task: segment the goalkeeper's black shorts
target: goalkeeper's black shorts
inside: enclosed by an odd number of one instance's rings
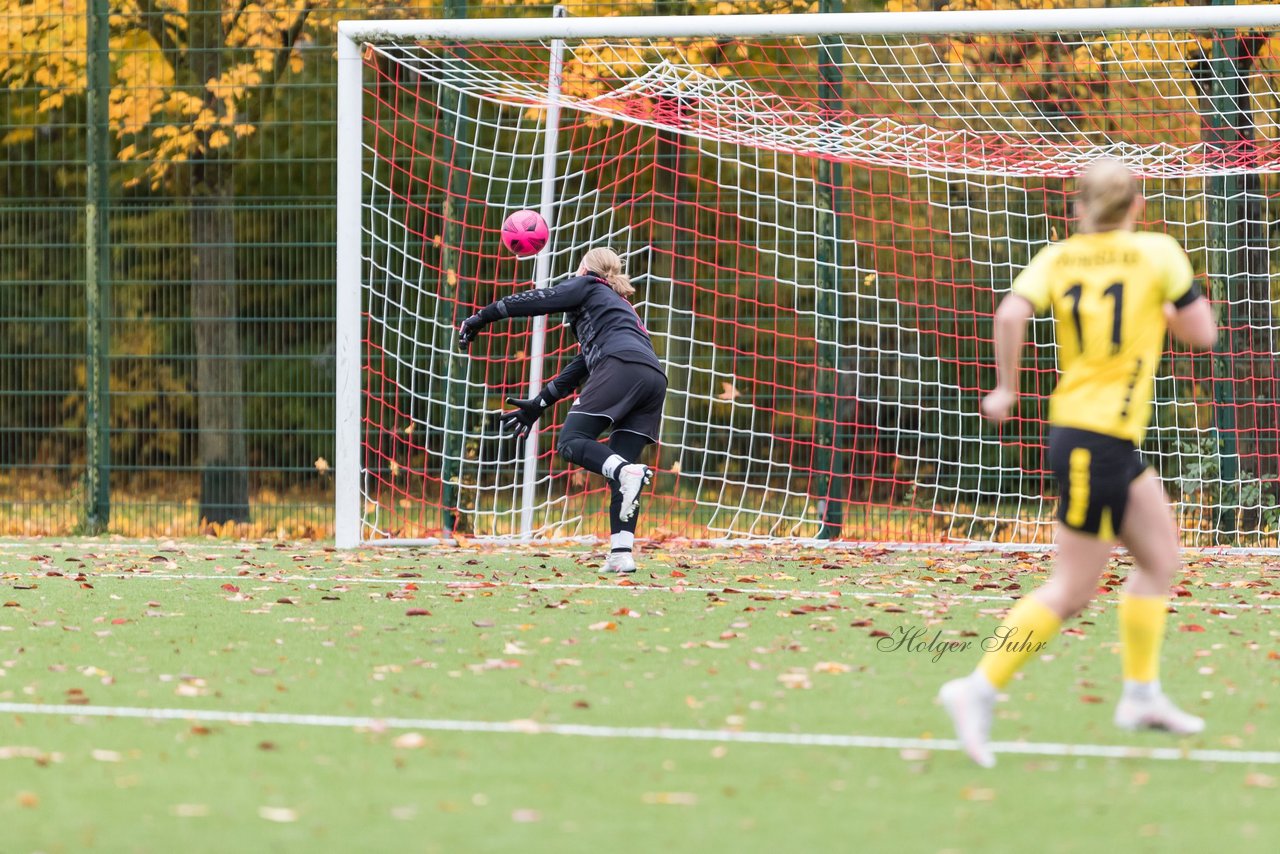
[[[593,370],[571,407],[571,413],[606,417],[611,420],[613,432],[623,430],[638,433],[653,442],[658,442],[662,412],[668,381],[663,373],[644,363],[627,361],[617,356],[611,356],[606,358]]]

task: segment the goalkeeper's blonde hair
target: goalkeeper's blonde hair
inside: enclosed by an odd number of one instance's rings
[[[636,292],[629,278],[622,270],[622,262],[620,256],[610,248],[598,247],[587,252],[583,257],[580,267],[601,276],[615,292],[628,299]]]

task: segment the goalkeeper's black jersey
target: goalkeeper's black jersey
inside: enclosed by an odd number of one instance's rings
[[[606,358],[613,356],[626,361],[642,363],[663,371],[649,336],[635,310],[627,299],[618,294],[600,277],[589,274],[571,278],[555,286],[516,293],[495,302],[482,310],[481,317],[488,322],[507,317],[527,317],[564,312],[579,344],[588,370],[593,370]]]

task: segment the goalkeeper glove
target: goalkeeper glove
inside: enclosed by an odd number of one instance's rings
[[[494,414],[493,418],[502,432],[510,432],[518,440],[527,437],[545,410],[555,402],[544,390],[535,397],[525,400],[507,397],[506,402],[516,409]]]
[[[462,321],[459,327],[458,334],[458,347],[462,350],[466,351],[486,324],[485,320],[478,314],[474,314]]]

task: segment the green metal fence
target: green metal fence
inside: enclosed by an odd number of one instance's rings
[[[111,2],[107,0],[15,0],[0,12],[0,314],[0,536],[110,532],[128,535],[173,536],[226,532],[271,536],[328,536],[332,526],[334,246],[334,24],[340,18],[549,15],[553,4],[498,0],[452,0],[412,4],[294,0],[269,0],[251,5],[222,0]],[[679,14],[727,7],[707,0],[569,1],[570,14]],[[777,0],[746,0],[726,5],[744,13],[805,6]],[[845,8],[877,8],[880,2],[849,2]]]

